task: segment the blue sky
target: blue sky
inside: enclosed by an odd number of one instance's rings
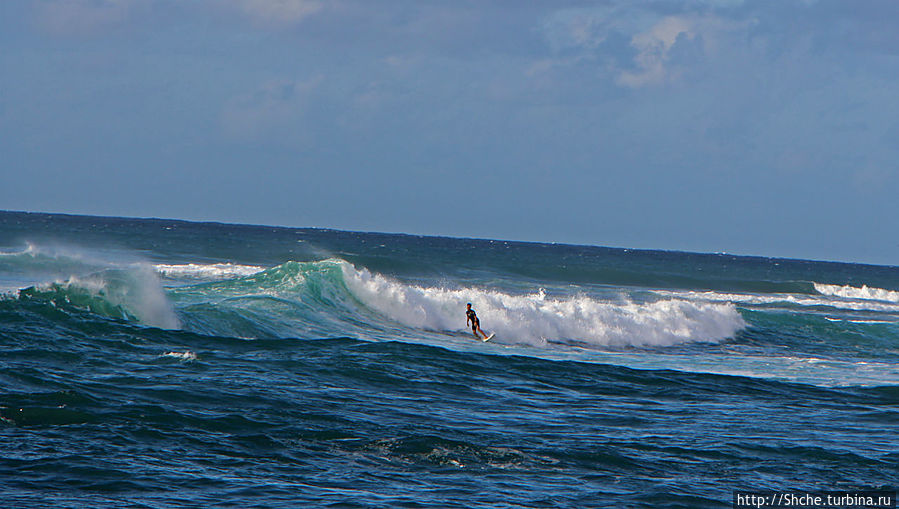
[[[0,209],[188,219],[749,254],[899,264],[899,29],[899,1],[510,1],[194,0],[44,0],[0,2]]]

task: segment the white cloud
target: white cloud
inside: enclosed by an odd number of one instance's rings
[[[687,13],[663,16],[656,12],[626,4],[585,9],[563,9],[553,13],[543,27],[544,34],[551,48],[561,55],[540,61],[532,66],[532,72],[539,73],[557,67],[585,62],[602,62],[619,85],[634,88],[665,83],[677,77],[682,69],[671,65],[671,51],[680,40],[701,42],[701,51],[707,55],[715,51],[716,40],[727,33],[746,29],[753,21],[732,21],[709,14]],[[615,34],[618,41],[627,40],[632,54],[618,46],[603,46],[613,39]],[[571,52],[579,56],[572,59]]]
[[[631,44],[637,51],[634,61],[636,67],[636,71],[624,71],[619,74],[617,81],[621,84],[630,87],[637,87],[664,82],[669,75],[670,71],[666,66],[670,50],[681,36],[691,40],[697,35],[697,21],[677,16],[670,16],[663,19],[646,31],[634,35],[631,40]]]
[[[727,33],[745,30],[755,22],[752,20],[737,22],[714,16],[666,16],[647,29],[632,36],[630,44],[636,51],[633,69],[621,71],[616,79],[619,84],[630,87],[638,87],[663,83],[677,77],[682,69],[670,65],[671,49],[681,40],[691,41],[701,38],[703,56],[709,56],[716,51],[717,41]]]

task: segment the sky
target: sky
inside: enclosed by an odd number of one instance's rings
[[[578,1],[280,0],[12,0],[0,2],[0,209],[214,221],[837,260],[899,265],[899,1],[787,0]]]

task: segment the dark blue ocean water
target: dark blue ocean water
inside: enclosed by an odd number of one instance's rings
[[[171,221],[0,213],[0,501],[11,507],[730,507],[733,490],[896,490],[899,475],[899,268],[764,258]],[[497,333],[491,342],[476,341],[465,325],[465,302],[476,308],[483,330]]]

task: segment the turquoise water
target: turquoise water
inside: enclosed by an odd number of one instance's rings
[[[0,441],[0,496],[14,507],[222,507],[730,507],[733,490],[895,489],[899,477],[899,268],[732,256],[169,221],[0,213]],[[492,342],[475,341],[465,323],[465,302],[472,302]]]

